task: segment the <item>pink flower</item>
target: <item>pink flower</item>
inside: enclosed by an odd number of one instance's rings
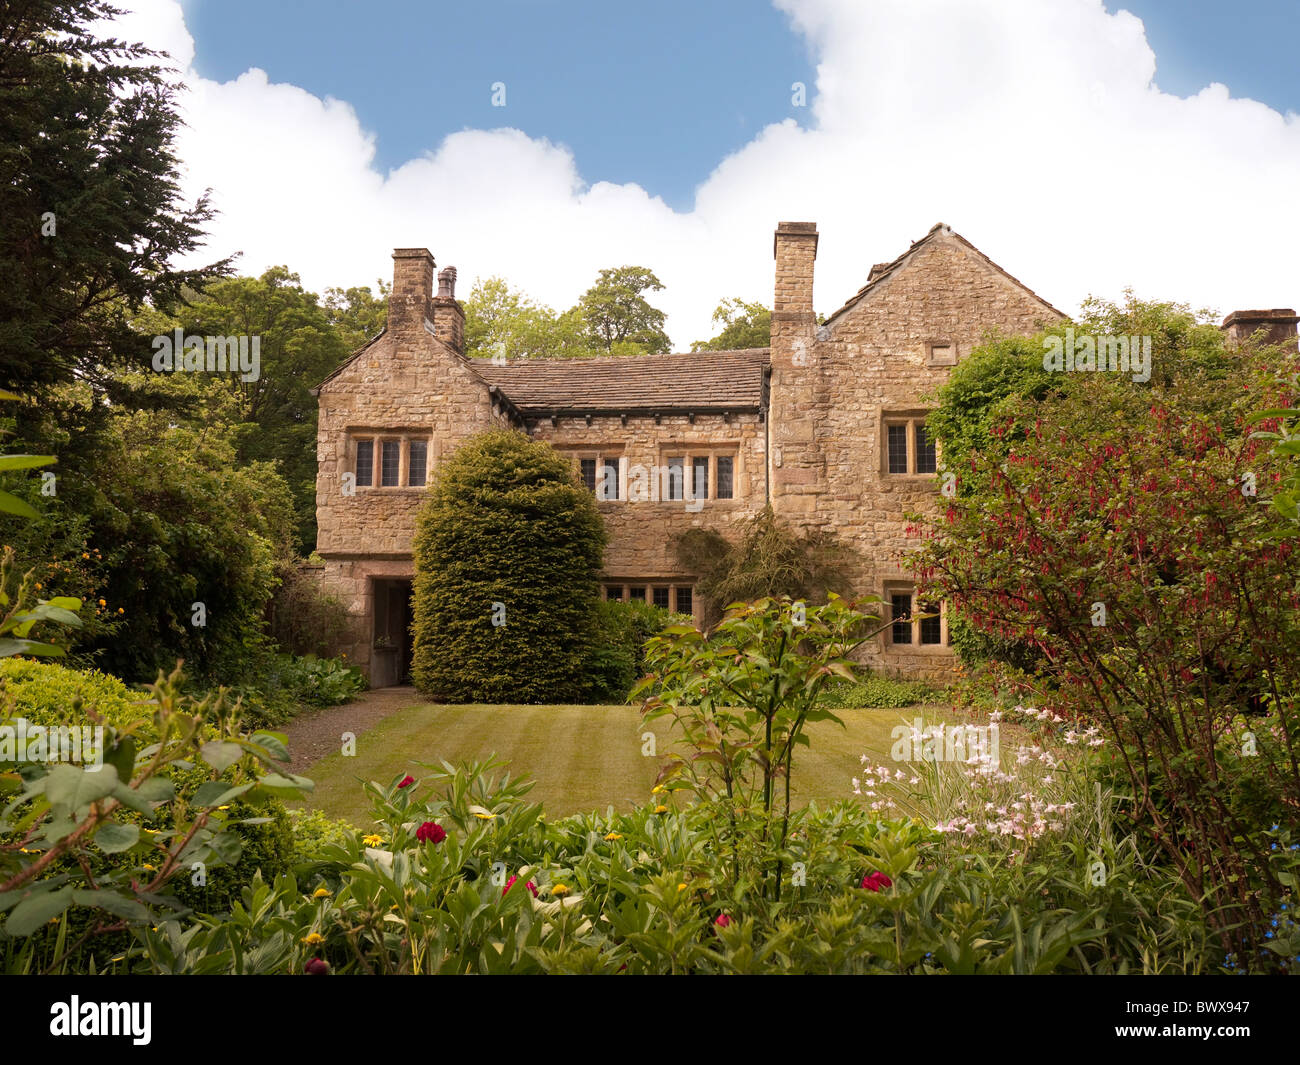
[[[410,775],[406,775],[397,785],[398,789],[403,789],[415,783],[414,778]]]
[[[330,967],[328,963],[319,957],[314,957],[306,962],[304,969],[304,973],[308,975],[328,975]]]
[[[887,875],[879,871],[875,871],[870,874],[863,877],[860,886],[865,889],[875,892],[879,892],[882,887],[887,888],[892,886],[893,882]]]
[[[517,877],[512,875],[507,881],[502,892],[503,896],[506,894],[517,880]],[[535,885],[532,881],[527,881],[526,887],[534,897],[538,897],[538,891]]]
[[[722,928],[729,927],[732,922],[727,914],[723,913],[716,918],[714,922],[715,926]]]
[[[422,842],[431,842],[435,844],[441,843],[447,836],[446,831],[439,825],[433,822],[425,822],[416,830],[416,839]]]

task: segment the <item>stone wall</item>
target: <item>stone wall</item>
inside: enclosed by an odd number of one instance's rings
[[[784,293],[792,293],[781,329],[772,331],[771,454],[773,505],[780,516],[806,527],[826,527],[851,543],[861,559],[854,594],[884,595],[911,582],[902,555],[917,544],[907,533],[908,512],[935,513],[940,499],[935,474],[887,474],[883,422],[886,415],[921,414],[934,403],[929,394],[947,379],[953,362],[968,355],[990,329],[1006,334],[1027,334],[1058,318],[1060,313],[1003,273],[954,233],[938,227],[914,250],[819,329],[800,311],[811,295],[810,241],[806,233],[777,231],[777,308]],[[956,664],[948,646],[893,645],[882,635],[863,651],[867,663],[888,672],[941,677]],[[807,284],[783,274],[808,270]]]
[[[627,498],[597,503],[610,534],[604,571],[611,583],[633,583],[654,579],[687,579],[671,548],[675,537],[689,528],[712,527],[733,539],[740,524],[763,508],[766,497],[766,424],[758,413],[724,415],[718,414],[682,415],[610,417],[576,418],[541,419],[529,429],[532,436],[566,452],[588,451],[624,459],[624,496],[631,495],[639,479],[631,476],[637,466],[646,471],[643,481],[652,498]],[[735,454],[734,499],[664,501],[657,479],[649,472],[663,466],[667,455],[721,453]]]
[[[355,663],[367,669],[371,659],[373,578],[412,578],[413,570],[411,551],[417,513],[424,497],[425,488],[401,486],[359,486],[346,495],[344,475],[355,470],[355,436],[369,432],[401,437],[406,439],[428,439],[428,479],[441,459],[470,436],[508,422],[505,415],[494,410],[486,385],[457,351],[434,335],[440,331],[452,342],[462,334],[463,311],[453,297],[433,299],[434,260],[425,249],[399,249],[394,253],[395,271],[386,330],[319,387],[317,511],[318,551],[326,563],[321,578],[323,588],[340,596],[355,622],[346,651]],[[376,452],[374,481],[378,482],[379,456]],[[434,315],[446,320],[440,328],[434,321]]]

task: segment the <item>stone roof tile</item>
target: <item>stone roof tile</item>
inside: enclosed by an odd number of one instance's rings
[[[769,348],[581,359],[519,359],[496,365],[489,359],[469,359],[470,366],[490,385],[495,387],[521,412],[527,414],[648,412],[678,410],[759,410],[763,407],[765,371],[770,364]]]

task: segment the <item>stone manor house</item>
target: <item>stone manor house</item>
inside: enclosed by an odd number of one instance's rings
[[[346,603],[354,625],[343,650],[377,687],[401,682],[409,671],[413,536],[424,489],[439,462],[465,439],[495,426],[516,427],[568,454],[597,501],[610,533],[602,582],[607,598],[640,598],[687,614],[695,610],[694,578],[674,558],[672,539],[691,526],[713,527],[729,536],[767,504],[787,523],[832,530],[860,556],[852,594],[878,594],[891,622],[863,657],[873,667],[898,674],[939,676],[954,665],[943,604],[923,620],[902,555],[910,547],[905,514],[937,507],[936,448],[924,431],[927,397],[990,330],[1007,335],[1033,333],[1064,315],[941,223],[896,259],[872,266],[864,286],[819,326],[812,305],[818,233],[814,222],[781,222],[774,235],[775,283],[770,348],[576,360],[517,360],[501,363],[464,356],[464,311],[455,297],[456,269],[440,271],[426,248],[397,248],[386,327],[316,388],[319,401],[317,508],[321,583]],[[1295,337],[1293,311],[1251,311],[1233,313],[1223,325],[1234,338],[1261,328]]]

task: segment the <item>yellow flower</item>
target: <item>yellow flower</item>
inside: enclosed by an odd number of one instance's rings
[[[320,899],[330,897],[332,893],[324,887],[318,887],[313,893],[313,898]]]
[[[98,601],[99,606],[103,607],[106,606],[106,600],[101,597]]]
[[[230,810],[230,805],[224,805],[217,808],[220,811]]]
[[[656,806],[654,810],[654,814],[664,814],[668,812],[668,807],[662,804]]]
[[[144,863],[142,867],[145,871],[151,872],[156,871],[156,867],[148,863]]]
[[[607,841],[614,841],[623,839],[623,835],[612,831],[603,838]]]
[[[83,552],[82,557],[84,559],[89,559],[90,557],[89,553],[87,553]]]
[[[43,589],[43,585],[40,581],[35,584],[35,589],[37,590],[41,590]]]
[[[652,788],[652,794],[658,794],[662,793],[666,789],[661,785],[657,785]]]
[[[683,882],[678,884],[677,889],[679,892],[687,889],[687,884]]]
[[[313,932],[302,938],[302,942],[310,946],[314,946],[322,943],[325,941],[323,936],[315,932]]]
[[[125,613],[124,608],[119,607],[117,611],[119,615],[121,615]]]
[[[566,884],[558,883],[551,888],[551,896],[562,897],[569,894],[570,890]]]
[[[363,843],[371,847],[382,845],[384,841],[382,836],[371,834],[363,837]]]
[[[477,818],[486,820],[489,819],[494,819],[497,815],[494,813],[476,813],[473,815]]]

